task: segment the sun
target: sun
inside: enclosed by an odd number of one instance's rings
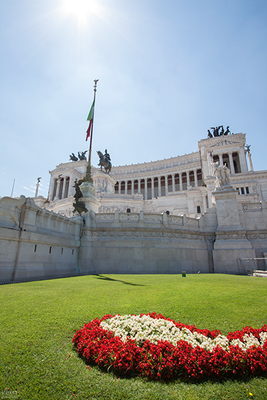
[[[63,3],[62,7],[64,12],[68,15],[72,15],[77,19],[79,23],[86,23],[88,18],[90,14],[95,13],[97,5],[96,4],[93,0],[64,0]]]

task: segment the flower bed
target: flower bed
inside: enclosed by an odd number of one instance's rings
[[[248,375],[262,375],[267,373],[267,324],[258,330],[250,327],[244,327],[241,331],[231,332],[224,337],[219,330],[211,331],[204,329],[198,329],[194,326],[186,325],[153,313],[138,315],[114,316],[108,315],[90,322],[74,334],[73,341],[79,354],[90,363],[94,363],[101,367],[121,375],[137,374],[153,379],[173,379],[178,377],[198,379],[202,378],[243,376]]]

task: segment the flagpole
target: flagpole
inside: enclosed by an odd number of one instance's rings
[[[91,160],[92,144],[93,130],[94,118],[93,116],[93,118],[91,132],[90,139],[89,154],[88,163],[91,167]],[[94,112],[95,110],[95,103],[97,87],[97,82],[100,80],[96,79],[98,80],[94,80]]]
[[[91,176],[91,160],[92,144],[93,128],[94,116],[94,112],[93,110],[92,127],[91,125],[90,140],[89,150],[88,161],[86,170],[86,174],[83,180],[91,183],[92,185],[93,181],[93,180]],[[94,80],[94,94],[93,107],[95,107],[96,91],[96,90],[98,79],[96,80]],[[89,126],[90,128],[90,125]]]

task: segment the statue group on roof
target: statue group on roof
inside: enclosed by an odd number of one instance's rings
[[[208,132],[208,137],[211,138],[220,136],[227,135],[231,133],[229,129],[229,127],[228,125],[225,131],[224,128],[222,125],[217,127],[213,127],[209,128],[213,131],[212,134],[210,130],[206,131]]]
[[[87,159],[85,154],[87,153],[87,149],[86,151],[80,152],[78,152],[78,157],[75,157],[77,156],[73,153],[69,156],[71,161],[76,161],[80,160],[80,161],[84,160],[86,161]]]

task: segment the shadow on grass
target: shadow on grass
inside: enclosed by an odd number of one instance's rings
[[[101,274],[95,274],[95,277],[98,279],[109,281],[120,282],[127,285],[140,286],[145,286],[147,285],[139,284],[135,284],[130,282],[122,281],[124,280],[113,279],[105,276]]]

